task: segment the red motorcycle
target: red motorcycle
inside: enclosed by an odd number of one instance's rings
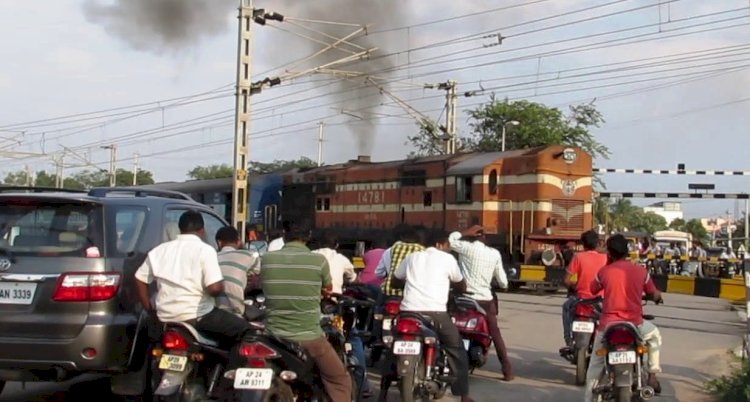
[[[586,375],[591,355],[593,352],[593,345],[600,315],[602,298],[599,297],[587,299],[578,299],[574,305],[575,311],[575,317],[572,323],[573,343],[570,348],[564,348],[561,352],[561,356],[576,365],[576,385],[585,385]]]
[[[471,374],[477,368],[481,367],[486,363],[489,350],[492,343],[492,339],[490,334],[485,311],[475,300],[470,297],[463,295],[452,295],[449,311],[457,328],[463,339],[463,345],[468,355],[469,367]]]

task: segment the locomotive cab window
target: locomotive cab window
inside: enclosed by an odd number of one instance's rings
[[[488,191],[490,195],[496,195],[498,191],[498,176],[497,171],[493,169],[490,173],[489,175],[488,186]]]
[[[423,206],[427,207],[432,206],[432,191],[424,191],[423,194]]]
[[[330,209],[330,198],[328,197],[320,197],[316,199],[316,210],[319,211],[329,211]]]
[[[472,202],[472,190],[473,180],[471,176],[465,176],[461,177],[456,177],[456,202]]]

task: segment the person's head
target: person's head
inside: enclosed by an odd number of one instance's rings
[[[677,246],[675,242],[670,242],[670,246],[668,246],[672,249],[678,248],[677,247]]]
[[[702,247],[702,242],[698,240],[695,240],[692,242],[693,246],[693,247],[698,248]]]
[[[623,235],[619,234],[615,234],[608,239],[606,244],[607,250],[609,256],[612,261],[616,261],[628,257],[629,252],[627,239]]]
[[[420,236],[415,227],[409,226],[401,228],[399,235],[399,240],[406,243],[420,243]]]
[[[229,246],[238,249],[241,247],[241,242],[239,233],[236,228],[230,226],[226,226],[219,229],[216,234],[215,239],[219,249]]]
[[[193,234],[202,237],[205,235],[204,222],[202,216],[199,212],[195,211],[186,211],[180,216],[178,224],[179,229],[181,234]]]
[[[387,248],[388,244],[387,240],[384,238],[376,238],[371,244],[370,249],[383,249]]]
[[[429,240],[430,246],[434,247],[442,251],[450,252],[449,234],[447,232],[440,230],[434,230],[430,233]]]
[[[291,242],[297,242],[306,243],[309,241],[311,234],[311,230],[307,227],[303,225],[294,224],[290,224],[288,228],[284,231],[284,241],[288,243]]]
[[[413,227],[416,234],[417,238],[416,244],[417,243],[425,247],[431,246],[430,237],[430,232],[424,225],[418,225]]]
[[[336,234],[331,230],[326,230],[322,235],[317,242],[317,246],[321,248],[338,249],[338,238]]]
[[[581,240],[584,250],[595,250],[598,246],[599,240],[599,236],[597,232],[593,230],[585,231],[581,236]]]

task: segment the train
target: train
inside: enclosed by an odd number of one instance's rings
[[[592,156],[582,148],[557,145],[500,152],[472,152],[420,157],[376,163],[363,156],[341,163],[261,175],[249,175],[251,224],[265,232],[292,223],[306,225],[315,231],[332,230],[338,234],[343,248],[357,247],[382,238],[391,239],[393,228],[399,224],[422,225],[430,229],[461,230],[474,225],[483,225],[490,245],[498,248],[509,260],[524,262],[541,261],[544,250],[558,250],[564,244],[577,241],[581,232],[593,228]],[[212,207],[230,219],[232,178],[163,183],[145,186],[184,192],[196,200]]]

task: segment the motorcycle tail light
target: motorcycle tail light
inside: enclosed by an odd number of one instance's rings
[[[614,328],[608,332],[607,337],[607,343],[611,345],[616,345],[631,344],[635,343],[636,339],[634,335],[631,330],[624,328]]]
[[[388,314],[392,316],[393,316],[397,315],[400,311],[400,301],[394,300],[392,301],[387,301],[384,306],[384,311]]]
[[[241,344],[239,350],[239,354],[244,357],[251,359],[267,359],[272,358],[279,357],[279,354],[274,350],[268,346],[263,343],[259,342],[253,342],[251,343],[245,343]]]
[[[396,331],[401,334],[413,334],[411,335],[417,334],[421,332],[421,325],[419,321],[411,319],[404,319],[402,318],[397,321],[396,327]]]
[[[437,343],[436,342],[436,338],[434,337],[425,337],[424,339],[424,343],[428,345]]]
[[[162,338],[162,342],[164,347],[169,350],[187,350],[189,346],[187,339],[183,335],[176,331],[169,330],[164,333]]]
[[[594,313],[594,306],[589,304],[579,304],[577,305],[576,306],[576,315],[579,317],[589,318],[593,317]]]

